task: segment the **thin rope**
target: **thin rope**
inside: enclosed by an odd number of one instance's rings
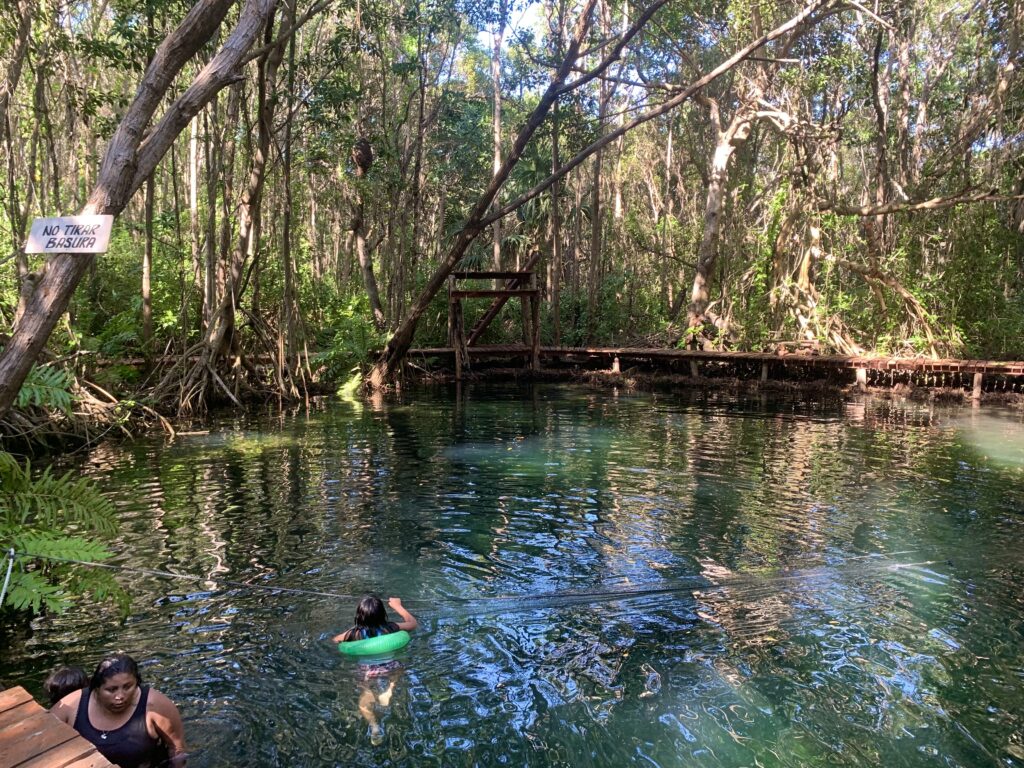
[[[0,608],[2,608],[9,584],[15,559],[15,551],[13,547],[8,550],[6,555],[8,562],[7,570],[2,589],[0,589]]]
[[[672,584],[628,589],[615,589],[482,596],[470,597],[439,595],[433,598],[411,598],[408,602],[415,604],[440,600],[468,605],[483,603],[530,603],[520,608],[509,608],[504,611],[509,613],[535,609],[538,602],[561,603],[611,602],[691,591],[708,592],[769,582],[806,580],[819,577],[828,567],[822,566],[791,573],[777,573],[767,576],[743,573],[717,578],[713,581],[700,575],[679,579]],[[235,588],[320,597],[349,602],[359,599],[362,595],[341,594],[333,592],[242,582],[210,576],[175,573],[170,571],[96,562],[16,551],[11,547],[8,577],[14,555],[161,578],[210,583]],[[914,550],[906,550],[887,554],[879,553],[852,556],[831,569],[841,569],[861,560],[875,560],[879,569],[895,569],[933,565],[940,560],[926,560],[910,563],[892,562],[890,558],[918,553]],[[438,617],[446,617],[452,614],[443,610],[435,612]]]

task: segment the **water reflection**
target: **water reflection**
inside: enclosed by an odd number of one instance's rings
[[[218,423],[206,435],[99,448],[80,466],[112,493],[123,518],[118,564],[188,573],[199,581],[171,581],[151,575],[125,576],[136,602],[124,627],[104,608],[37,620],[30,638],[10,638],[0,663],[3,678],[36,686],[57,662],[92,664],[103,651],[119,647],[147,660],[146,674],[181,704],[199,766],[467,765],[596,766],[645,765],[1024,765],[1024,609],[1018,553],[1024,540],[1024,430],[1019,414],[986,414],[886,402],[810,403],[716,395],[618,395],[565,387],[483,388],[467,385],[458,399],[436,392],[361,408],[329,403],[281,420],[246,417]],[[356,597],[369,589],[402,596],[424,625],[406,653],[408,672],[385,718],[386,744],[372,748],[353,702],[349,671],[326,639],[350,624]]]

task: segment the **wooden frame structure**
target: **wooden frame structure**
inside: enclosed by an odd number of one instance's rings
[[[469,348],[474,345],[510,298],[521,298],[522,304],[524,346],[522,350],[528,352],[528,365],[531,370],[540,370],[540,293],[534,269],[540,257],[539,251],[534,251],[520,271],[454,271],[449,277],[449,317],[448,321],[449,343],[454,352],[456,380],[460,380],[470,357]],[[493,299],[487,310],[474,324],[467,335],[464,325],[463,300],[480,297]],[[501,288],[459,288],[459,282],[465,280],[486,280],[503,281]]]

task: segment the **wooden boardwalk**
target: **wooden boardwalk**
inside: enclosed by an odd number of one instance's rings
[[[782,354],[763,352],[724,352],[697,350],[619,347],[541,347],[540,358],[550,363],[570,363],[574,361],[589,360],[612,367],[616,357],[621,363],[650,361],[667,363],[689,361],[700,363],[721,363],[726,364],[747,363],[840,370],[900,371],[926,373],[939,373],[988,374],[1012,377],[1024,377],[1024,361],[1003,361],[936,359],[925,357],[894,357],[823,355],[799,353]],[[471,357],[519,359],[530,352],[529,346],[521,345],[470,346],[466,349]],[[452,357],[455,351],[449,347],[410,349],[410,357]]]
[[[94,745],[83,738],[72,728],[59,720],[37,703],[27,691],[19,686],[0,692],[0,768],[115,768],[96,749]]]

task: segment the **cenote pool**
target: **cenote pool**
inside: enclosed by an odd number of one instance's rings
[[[37,693],[47,670],[63,662],[92,667],[105,652],[121,648],[146,661],[143,673],[182,708],[194,768],[221,766],[1024,766],[1024,414],[879,402],[798,402],[719,394],[630,394],[543,384],[418,391],[383,406],[330,402],[289,416],[245,416],[214,423],[207,434],[100,447],[74,465],[101,482],[123,515],[117,564],[199,576],[194,582],[125,573],[134,612],[122,626],[113,608],[85,608],[34,622],[31,631],[5,626],[0,677]],[[328,638],[351,624],[355,600],[366,591],[402,596],[423,625],[403,654],[407,671],[384,718],[385,742],[373,747],[357,710],[352,662],[339,656]]]

